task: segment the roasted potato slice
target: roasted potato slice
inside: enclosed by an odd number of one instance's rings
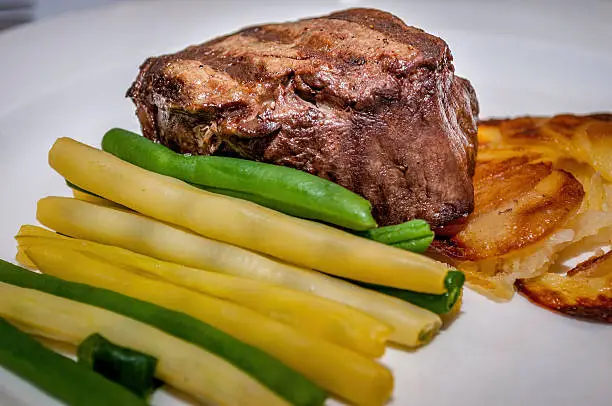
[[[608,181],[612,181],[612,125],[612,114],[570,115],[564,114],[548,118],[542,117],[523,117],[506,120],[491,120],[481,122],[479,130],[479,142],[489,148],[512,147],[519,147],[542,152],[550,156],[556,155],[560,157],[571,158],[590,165]]]
[[[451,239],[454,246],[462,248],[463,259],[478,260],[502,255],[528,246],[548,236],[565,223],[570,216],[579,210],[584,193],[581,185],[570,173],[553,169],[545,163],[511,166],[509,170],[505,170],[497,176],[476,183],[475,211],[464,229]]]
[[[612,242],[612,184],[609,180],[612,176],[612,143],[612,114],[595,114],[583,116],[561,115],[553,117],[528,117],[489,120],[479,123],[479,151],[474,179],[475,197],[475,211],[462,223],[463,228],[453,237],[435,241],[430,252],[433,256],[451,263],[466,273],[470,287],[494,299],[508,300],[514,295],[514,282],[518,279],[533,278],[549,271],[562,269],[560,262],[578,254]]]
[[[514,292],[513,285],[516,279],[536,276],[547,271],[548,267],[562,246],[571,242],[575,234],[567,225],[581,207],[584,195],[583,188],[576,178],[566,171],[554,169],[551,162],[542,160],[542,155],[527,153],[513,153],[499,149],[499,160],[492,154],[479,157],[474,178],[475,196],[475,208],[473,213],[469,216],[463,229],[450,239],[435,241],[431,250],[434,256],[445,259],[466,273],[468,283],[472,288],[500,299],[509,300]]]
[[[533,279],[518,280],[516,283],[517,289],[535,303],[542,306],[568,315],[612,323],[612,251],[602,255],[594,257],[578,265],[564,276],[560,274],[548,273]]]
[[[565,246],[558,256],[558,264],[550,270],[554,272],[562,268],[562,263],[573,258],[585,252],[592,252],[597,249],[612,244],[612,183],[605,181],[601,175],[585,164],[579,164],[563,163],[564,167],[572,172],[581,182],[585,191],[585,198],[579,213],[572,221],[571,227],[576,233],[571,243]]]

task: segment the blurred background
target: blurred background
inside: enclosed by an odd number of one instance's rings
[[[128,0],[0,0],[0,30],[21,24],[51,17],[71,11],[88,9],[126,1]],[[612,7],[612,0],[573,0],[568,1],[560,0],[550,0],[551,9],[575,6],[586,3],[602,3]],[[527,13],[532,0],[477,0],[469,3],[489,3],[496,2],[513,3],[517,7],[523,7]],[[344,0],[339,2],[344,4],[348,7],[357,6],[362,2],[359,0]],[[292,2],[285,0],[278,0],[280,6],[290,8]],[[441,0],[431,0],[426,3],[436,2]],[[199,0],[205,3],[206,0]],[[338,1],[332,1],[331,2],[338,3]],[[151,1],[149,0],[139,0],[142,1]]]
[[[0,0],[0,30],[28,22],[46,18],[61,14],[70,11],[98,7],[109,4],[119,2],[125,0]]]

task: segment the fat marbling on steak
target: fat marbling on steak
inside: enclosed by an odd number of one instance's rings
[[[467,80],[455,76],[450,50],[443,40],[406,24],[392,14],[372,9],[351,9],[322,17],[281,24],[271,24],[248,28],[172,54],[146,59],[128,94],[134,101],[144,135],[182,153],[231,155],[296,168],[333,181],[367,198],[373,205],[373,213],[380,225],[395,224],[415,218],[424,218],[436,227],[467,215],[473,208],[472,177],[475,163],[478,107],[473,89]]]

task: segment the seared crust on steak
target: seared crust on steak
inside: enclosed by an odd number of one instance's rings
[[[472,178],[477,147],[476,127],[478,107],[474,92],[468,81],[455,76],[450,50],[443,40],[406,24],[390,13],[369,9],[350,9],[324,17],[248,28],[172,54],[148,59],[141,67],[140,74],[128,93],[135,103],[144,135],[182,153],[203,154],[227,154],[296,168],[333,181],[365,197],[372,203],[375,216],[380,225],[395,224],[415,218],[424,218],[437,227],[467,215],[473,208]]]

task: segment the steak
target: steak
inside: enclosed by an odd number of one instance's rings
[[[349,9],[318,18],[248,28],[172,54],[147,59],[127,94],[135,103],[144,136],[182,153],[227,155],[292,167],[333,181],[363,196],[372,203],[374,215],[380,225],[395,224],[421,217],[437,227],[464,217],[473,209],[473,177],[477,147],[477,123],[478,107],[474,91],[469,82],[455,75],[449,48],[443,40],[406,24],[392,14],[372,9]]]

